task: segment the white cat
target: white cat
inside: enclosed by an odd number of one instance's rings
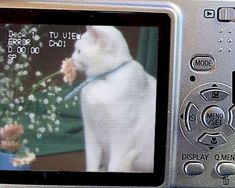
[[[81,91],[81,105],[85,131],[86,156],[87,164],[87,171],[133,172],[153,172],[154,156],[155,116],[156,100],[156,79],[145,72],[142,66],[131,57],[128,46],[123,36],[119,30],[111,26],[87,26],[87,31],[82,35],[81,40],[76,41],[75,50],[72,56],[73,61],[79,71],[83,71],[89,79],[104,73],[109,72],[106,76],[88,83]]]

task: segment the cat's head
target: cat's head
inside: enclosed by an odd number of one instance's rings
[[[79,71],[83,71],[88,76],[92,76],[97,75],[110,70],[127,61],[131,61],[132,60],[127,43],[122,34],[119,30],[112,26],[87,26],[87,30],[81,37],[81,39],[76,41],[75,46],[75,50],[72,56],[73,63],[74,63]]]

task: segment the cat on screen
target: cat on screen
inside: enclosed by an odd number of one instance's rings
[[[154,158],[155,115],[156,105],[156,79],[148,74],[139,63],[134,60],[130,54],[128,45],[121,32],[116,28],[112,26],[87,26],[86,32],[82,35],[81,39],[76,41],[74,51],[72,57],[73,62],[77,69],[84,72],[87,78],[91,80],[81,89],[81,106],[85,132],[86,161],[87,171],[97,172],[101,171],[118,172],[153,172]]]

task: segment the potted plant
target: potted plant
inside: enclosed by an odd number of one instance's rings
[[[33,153],[27,153],[27,155],[21,158],[16,158],[15,154],[20,148],[20,140],[24,130],[22,126],[17,124],[13,124],[9,125],[5,125],[3,128],[0,128],[0,151],[1,149],[0,156],[0,170],[30,170],[30,166],[29,165],[35,158],[35,154]]]

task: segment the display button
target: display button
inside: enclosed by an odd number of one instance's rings
[[[234,175],[235,173],[235,164],[230,162],[223,162],[219,163],[216,167],[216,172],[221,176],[227,176]]]
[[[206,133],[204,134],[198,139],[199,143],[206,145],[213,146],[217,146],[223,144],[225,144],[227,141],[222,135],[218,133],[219,134],[210,134]]]
[[[208,89],[206,90],[205,90],[200,93],[203,98],[207,101],[222,101],[230,94],[222,90],[218,89]]]
[[[192,103],[189,103],[186,109],[186,120],[185,118],[186,128],[189,130],[187,131],[191,131],[196,128],[196,127],[198,123],[197,119],[198,111],[199,111],[195,104],[191,102]]]
[[[187,175],[191,176],[200,175],[204,172],[204,167],[202,163],[198,162],[189,162],[185,164],[184,167],[184,171]]]
[[[194,57],[191,61],[191,66],[193,70],[198,71],[209,71],[213,69],[214,69],[215,65],[215,63],[214,59],[210,56],[198,56]]]
[[[203,122],[208,128],[209,128],[213,129],[219,127],[223,125],[226,119],[225,114],[223,110],[217,106],[211,106],[207,108],[203,113],[203,118],[202,116]]]
[[[231,109],[230,107],[229,113],[230,117],[229,118],[229,125],[235,132],[235,118],[234,120],[235,116],[235,107],[234,105]]]

